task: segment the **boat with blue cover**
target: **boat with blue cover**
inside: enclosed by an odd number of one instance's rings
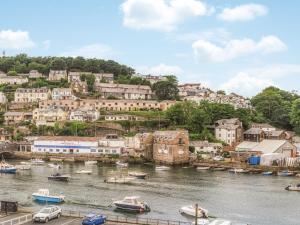
[[[50,193],[48,189],[39,189],[38,192],[32,194],[33,200],[45,203],[60,203],[64,202],[65,196],[60,194],[61,195],[50,195]]]
[[[2,173],[15,174],[17,170],[17,168],[16,167],[5,162],[3,155],[2,157],[2,161],[0,163],[0,173]]]

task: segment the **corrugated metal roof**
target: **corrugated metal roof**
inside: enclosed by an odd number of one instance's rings
[[[252,149],[255,151],[261,151],[263,153],[273,153],[277,150],[288,141],[284,140],[263,140],[263,141],[259,143],[260,144],[256,146]]]
[[[236,146],[236,151],[252,151],[252,149],[258,145],[259,145],[259,142],[244,141],[242,142]]]

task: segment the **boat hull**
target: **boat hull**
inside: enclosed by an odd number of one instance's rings
[[[0,168],[0,173],[15,174],[17,170],[16,168]]]
[[[65,182],[69,181],[70,177],[48,177],[48,180],[61,181],[65,181]]]
[[[36,195],[33,194],[32,196],[35,201],[47,203],[61,203],[65,200],[64,199],[59,197],[55,197]]]

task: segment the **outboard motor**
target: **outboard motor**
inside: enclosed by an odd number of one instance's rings
[[[290,190],[288,189],[292,186],[290,185],[286,187],[285,190]]]
[[[151,210],[150,206],[146,203],[144,203],[144,211],[146,212],[150,212]]]

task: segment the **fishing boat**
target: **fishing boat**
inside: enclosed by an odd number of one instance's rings
[[[113,203],[113,205],[115,205],[117,209],[128,211],[137,212],[148,212],[151,210],[149,206],[146,202],[140,201],[139,200],[140,197],[138,196],[133,196],[129,197],[125,197],[123,200],[115,201]]]
[[[166,166],[156,166],[155,169],[157,171],[163,171],[170,170],[170,167]]]
[[[35,158],[36,159],[31,159],[31,164],[34,165],[42,165],[46,162],[45,161],[41,159]]]
[[[180,208],[179,212],[182,214],[186,214],[186,215],[195,217],[196,215],[196,210],[195,205],[190,205],[192,206],[184,206]],[[208,216],[208,211],[206,209],[199,207],[198,206],[198,210],[197,217],[202,218],[207,218]]]
[[[55,163],[51,163],[47,165],[49,166],[48,167],[55,169],[61,169],[61,165]]]
[[[300,183],[299,183],[295,185],[290,185],[285,188],[285,190],[292,191],[300,191]]]
[[[97,163],[97,161],[89,160],[84,162],[86,166],[87,165],[96,165]]]
[[[273,172],[271,171],[266,171],[261,173],[263,174],[261,175],[268,176],[273,175]]]
[[[227,169],[224,167],[214,167],[210,168],[212,171],[224,171]]]
[[[76,174],[88,174],[88,175],[92,174],[92,171],[90,170],[80,169],[82,170],[78,170],[77,169]]]
[[[124,163],[124,162],[117,161],[116,164],[117,167],[128,167],[128,163]]]
[[[295,174],[293,172],[286,170],[284,171],[280,171],[276,174],[279,176],[292,176]]]
[[[26,164],[19,164],[21,165],[16,165],[17,170],[31,170],[31,165],[29,164],[30,165]]]
[[[62,203],[64,201],[65,197],[64,195],[50,195],[50,193],[48,189],[39,189],[38,192],[32,194],[33,200],[46,203]]]
[[[0,173],[2,173],[15,174],[17,170],[18,169],[14,166],[7,163],[6,162],[4,159],[3,154],[2,157],[2,161],[0,163]]]
[[[139,179],[145,179],[147,175],[146,173],[138,172],[129,172],[128,175],[132,177],[135,177]]]
[[[196,168],[198,169],[196,170],[209,170],[211,168],[209,167],[204,166],[200,166]]]
[[[131,183],[136,179],[132,177],[110,177],[106,179],[103,181],[107,183],[122,184],[129,184]]]
[[[241,173],[249,173],[249,170],[244,169],[240,168],[233,168],[228,171],[231,173],[236,173],[234,174]]]
[[[69,176],[71,175],[65,175],[67,174],[63,175],[65,174],[55,173],[57,174],[54,174],[50,176],[48,176],[48,180],[63,181],[69,181],[71,177]]]

